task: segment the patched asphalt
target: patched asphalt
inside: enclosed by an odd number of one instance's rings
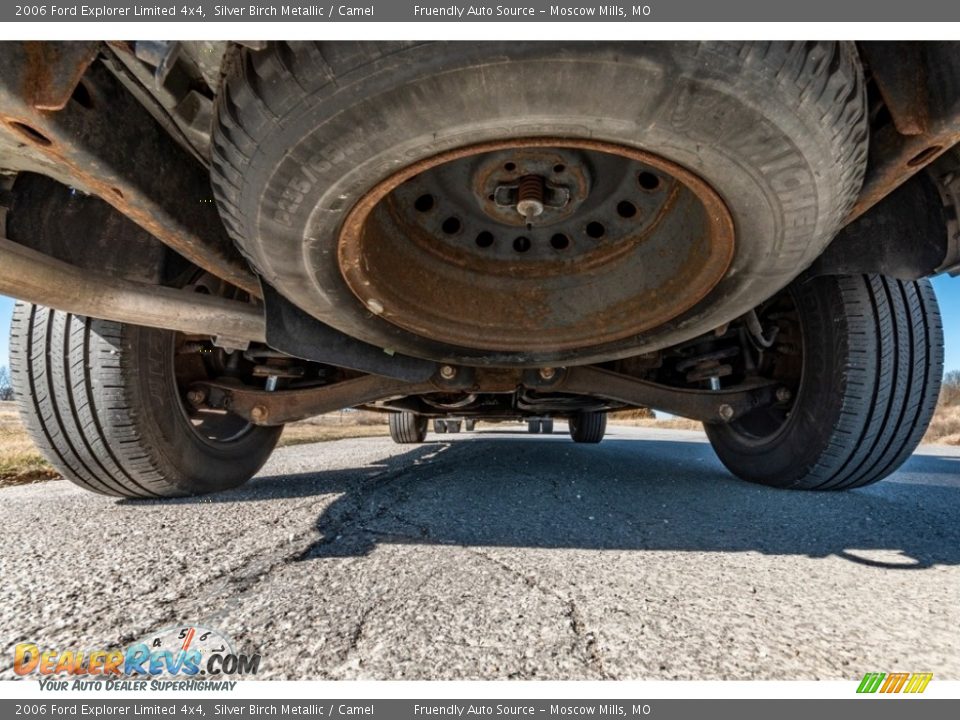
[[[881,484],[848,493],[801,493],[769,489],[735,480],[723,468],[700,433],[611,426],[602,445],[574,445],[559,422],[555,436],[530,436],[506,425],[456,436],[431,436],[425,445],[400,447],[381,437],[281,448],[255,480],[238,490],[201,498],[161,501],[125,501],[89,494],[64,481],[0,489],[0,677],[12,677],[13,646],[25,640],[60,649],[119,647],[155,631],[183,623],[217,627],[243,650],[262,654],[260,678],[313,679],[859,679],[867,671],[925,671],[960,680],[960,449],[926,445],[900,472]]]

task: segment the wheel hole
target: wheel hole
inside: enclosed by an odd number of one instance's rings
[[[94,105],[93,100],[88,88],[82,79],[77,85],[70,98],[86,109],[93,109]]]
[[[450,217],[443,221],[442,228],[443,232],[449,235],[457,234],[461,229],[461,223],[459,219],[455,217]]]
[[[617,208],[617,212],[620,217],[627,218],[633,218],[637,213],[637,209],[635,205],[628,201],[625,200],[618,203]]]
[[[588,236],[595,239],[599,239],[605,235],[605,228],[603,224],[596,221],[591,221],[586,227],[586,232]]]
[[[942,150],[942,146],[936,145],[926,148],[908,161],[907,164],[910,167],[915,167],[924,164]]]
[[[569,247],[570,243],[568,236],[562,233],[556,233],[550,238],[550,243],[553,248],[557,250],[564,250]]]
[[[28,140],[36,144],[47,146],[52,145],[52,141],[33,127],[17,121],[10,121],[11,127]]]
[[[429,194],[423,194],[416,199],[413,206],[420,212],[428,212],[434,207],[435,203],[434,197]]]
[[[494,238],[493,234],[487,231],[482,231],[476,236],[475,241],[476,245],[481,248],[487,248],[493,245],[494,242]]]
[[[515,171],[517,166],[514,162],[508,162],[504,164],[504,170],[508,172],[512,172]]]
[[[659,177],[653,173],[645,171],[638,174],[638,183],[641,188],[646,191],[653,191],[659,189],[661,181]]]
[[[514,250],[519,253],[524,253],[530,250],[531,246],[531,242],[530,239],[524,236],[519,236],[514,240],[513,245]]]
[[[554,173],[560,174],[562,173],[566,170],[565,165],[561,164],[556,164],[553,168]]]

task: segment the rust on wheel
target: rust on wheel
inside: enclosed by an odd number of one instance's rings
[[[546,352],[583,348],[636,336],[681,315],[705,297],[726,273],[734,254],[734,222],[719,195],[695,174],[658,156],[632,148],[591,140],[535,138],[470,146],[441,154],[398,171],[370,190],[349,212],[339,234],[338,259],[343,279],[367,310],[402,328],[434,340],[470,348],[520,352]]]

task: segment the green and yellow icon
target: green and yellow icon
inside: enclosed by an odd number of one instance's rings
[[[863,678],[856,692],[869,694],[876,693],[905,693],[916,694],[923,693],[933,676],[933,673],[866,673]]]

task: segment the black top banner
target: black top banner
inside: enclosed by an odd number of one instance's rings
[[[636,4],[605,4],[564,0],[535,0],[494,3],[447,3],[439,1],[380,0],[352,3],[239,2],[235,0],[189,0],[185,2],[76,2],[68,1],[4,4],[0,9],[0,22],[313,22],[317,23],[356,22],[735,22],[960,22],[960,3],[945,3],[941,0],[880,0],[839,3],[834,0],[808,0],[802,3],[774,3],[767,0],[650,0]]]

